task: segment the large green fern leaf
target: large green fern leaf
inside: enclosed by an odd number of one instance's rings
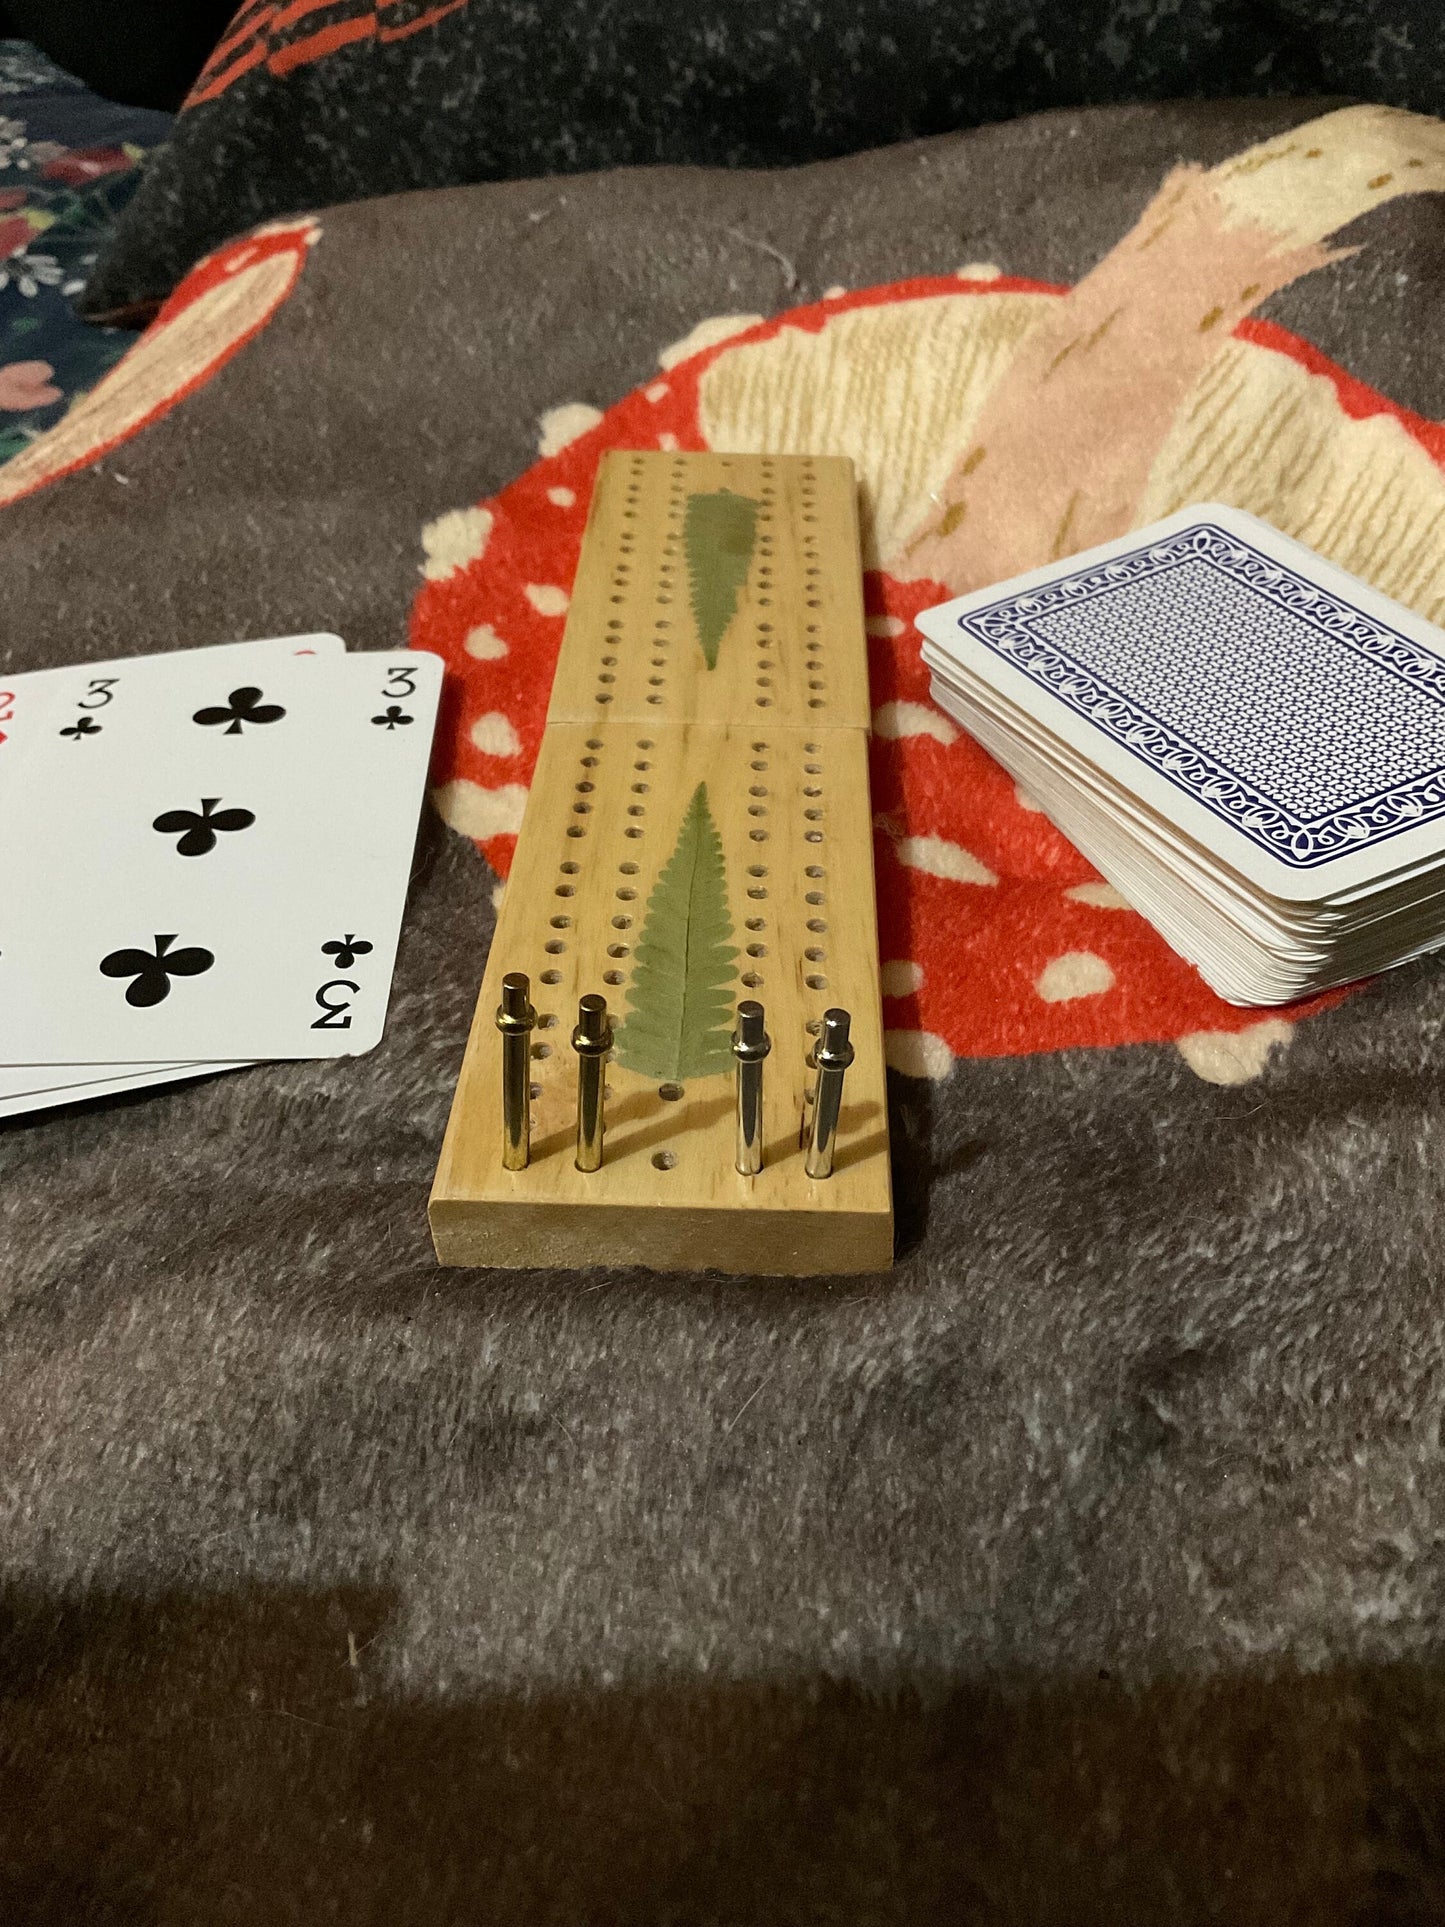
[[[617,1057],[621,1065],[657,1080],[685,1080],[727,1070],[732,1062],[729,1033],[732,1016],[733,949],[722,844],[709,808],[706,785],[697,786],[683,819],[675,847],[649,898],[628,993],[629,1010],[616,1036]]]
[[[720,642],[734,615],[752,561],[758,503],[725,488],[714,492],[689,495],[684,520],[684,547],[689,579],[691,603],[698,639],[709,670],[716,667]]]

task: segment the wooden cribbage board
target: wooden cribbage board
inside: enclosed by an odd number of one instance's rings
[[[892,1261],[892,1212],[867,755],[870,716],[855,485],[846,459],[616,451],[604,457],[595,488],[543,740],[429,1205],[436,1250],[443,1264],[510,1267],[620,1265],[787,1276],[885,1269]],[[765,1168],[752,1178],[736,1173],[733,1067],[679,1083],[608,1062],[605,1165],[589,1175],[574,1168],[577,1060],[569,1042],[581,993],[603,992],[615,1025],[627,1017],[634,948],[691,801],[702,784],[721,842],[735,965],[728,1009],[747,996],[764,1003],[772,1048],[765,1070]],[[756,504],[748,570],[709,669],[694,614],[685,529],[690,497],[724,490]],[[539,1020],[532,1037],[532,1148],[527,1170],[502,1168],[501,1041],[494,1020],[506,971],[526,971]],[[851,1012],[856,1059],[847,1075],[833,1175],[808,1179],[799,1133],[815,1075],[807,1061],[823,1010],[837,1004]]]

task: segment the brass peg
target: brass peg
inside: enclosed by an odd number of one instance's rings
[[[529,977],[523,972],[507,973],[502,980],[502,997],[494,1021],[502,1037],[503,1168],[515,1172],[528,1167],[530,1151],[530,1035],[536,1023],[536,1012],[529,999]]]
[[[834,1006],[824,1012],[822,1034],[813,1054],[818,1073],[805,1170],[810,1178],[825,1179],[832,1175],[836,1140],[844,1080],[855,1054],[849,1035],[851,1021],[849,1011]]]
[[[578,1022],[572,1034],[572,1046],[578,1057],[577,1134],[576,1168],[584,1172],[594,1172],[602,1166],[605,1125],[605,1060],[614,1043],[605,997],[595,993],[585,995],[579,1000]]]
[[[736,1084],[737,1112],[735,1167],[740,1174],[750,1176],[760,1172],[763,1165],[763,1066],[772,1044],[764,1028],[764,1009],[760,1002],[745,999],[737,1006],[737,1026],[730,1041],[737,1066]]]

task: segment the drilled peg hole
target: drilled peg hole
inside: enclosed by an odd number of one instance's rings
[[[551,1054],[552,1045],[545,1043],[534,1043],[531,1048],[531,1054],[532,1058],[540,1060],[548,1058]]]
[[[607,955],[614,958],[622,958],[630,954],[630,948],[627,944],[615,943],[607,947]]]
[[[665,1102],[678,1102],[684,1097],[684,1088],[680,1083],[668,1082],[658,1086],[658,1096]]]
[[[553,939],[545,942],[544,949],[547,954],[554,955],[564,954],[566,950],[566,945],[561,939]]]
[[[561,982],[562,974],[558,969],[547,969],[540,974],[540,982],[546,985],[555,985]]]
[[[611,986],[619,985],[624,982],[624,973],[616,969],[609,969],[602,973],[603,982]]]
[[[659,1171],[670,1171],[676,1167],[678,1160],[675,1153],[665,1150],[661,1150],[654,1153],[651,1159],[652,1166]]]
[[[805,980],[807,988],[816,991],[823,991],[827,989],[827,978],[817,975],[810,975]]]
[[[762,985],[763,979],[761,975],[755,972],[749,971],[742,975],[741,981],[747,988],[756,988]]]

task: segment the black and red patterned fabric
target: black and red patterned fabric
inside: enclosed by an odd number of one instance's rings
[[[194,85],[170,150],[152,169],[86,297],[96,315],[156,302],[204,251],[260,220],[399,190],[656,163],[762,168],[810,161],[1058,106],[1196,96],[1367,93],[1372,100],[1436,112],[1445,93],[1445,57],[1432,0],[1275,0],[1268,8],[1230,0],[1083,0],[1041,8],[1022,0],[980,0],[945,8],[927,0],[624,0],[602,7],[589,0],[245,0]]]

